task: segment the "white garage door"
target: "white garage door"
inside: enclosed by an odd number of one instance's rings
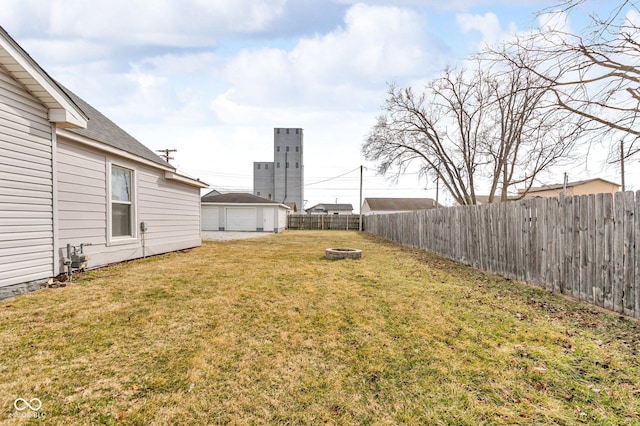
[[[256,231],[257,213],[255,208],[226,208],[226,231]]]
[[[201,213],[202,211],[202,230],[207,231],[219,231],[219,220],[218,207],[212,206],[202,206]]]

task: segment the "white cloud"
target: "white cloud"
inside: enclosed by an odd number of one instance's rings
[[[490,12],[488,12],[483,15],[469,14],[458,14],[456,17],[458,25],[464,34],[474,31],[478,31],[482,37],[479,41],[470,41],[470,50],[477,51],[489,46],[494,47],[504,40],[514,35],[517,30],[514,23],[510,23],[507,30],[503,30],[498,16]]]
[[[213,46],[221,34],[242,34],[259,32],[268,29],[270,24],[283,14],[286,0],[245,0],[223,1],[193,0],[110,0],[106,1],[62,0],[41,1],[37,0],[3,0],[0,16],[0,21],[10,23],[10,30],[16,32],[33,31],[34,27],[42,34],[49,37],[66,39],[74,37],[120,45],[149,45],[182,47]]]
[[[559,12],[552,12],[541,14],[538,19],[539,26],[541,31],[544,32],[556,31],[562,33],[562,32],[571,33],[573,32],[569,24],[569,17],[566,13],[557,11]]]
[[[445,55],[434,43],[424,27],[425,18],[412,10],[393,7],[375,7],[359,4],[349,9],[344,19],[344,26],[324,35],[301,39],[295,47],[290,50],[267,48],[243,51],[228,64],[225,74],[235,90],[224,95],[225,100],[248,104],[265,103],[276,107],[285,103],[294,108],[317,107],[326,109],[377,108],[379,95],[386,82],[394,80],[404,81],[437,72],[445,65]]]
[[[450,0],[446,1],[438,0],[394,0],[393,3],[398,6],[425,7],[429,7],[442,10],[468,10],[472,8],[478,7],[497,6],[501,5],[512,6],[515,0]],[[549,5],[549,0],[517,0],[518,6],[537,6],[544,7]],[[335,0],[339,3],[348,4],[356,4],[362,2],[362,0]],[[388,4],[389,0],[370,0],[366,3],[375,4]]]

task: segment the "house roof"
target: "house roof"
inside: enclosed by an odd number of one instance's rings
[[[598,178],[591,179],[583,180],[579,181],[569,182],[566,185],[568,188],[590,183],[590,182],[599,181],[614,185],[619,187],[620,185],[616,183],[604,179]],[[534,187],[530,188],[529,193],[534,193],[534,192],[551,190],[562,189],[564,188],[564,184],[553,184],[551,185],[547,185],[539,187]]]
[[[281,203],[263,198],[249,193],[224,193],[226,194],[210,195],[208,194],[201,197],[201,202],[208,203],[222,203],[245,204],[262,204],[277,205],[289,207]]]
[[[87,123],[87,116],[70,98],[62,89],[0,25],[0,59],[2,67],[18,81],[46,107],[48,108],[49,120],[56,123],[58,127],[85,127]]]
[[[85,113],[89,119],[86,128],[73,129],[69,129],[69,131],[135,155],[158,164],[176,170],[173,166],[164,160],[93,107],[70,90],[58,83],[64,91]]]
[[[318,210],[326,211],[331,210],[341,210],[350,211],[354,210],[352,204],[341,204],[321,203],[307,209],[306,208],[307,211]]]
[[[375,211],[403,211],[431,209],[437,207],[435,200],[428,198],[365,198],[364,202],[368,204],[370,210]]]
[[[126,132],[90,105],[72,92],[51,78],[9,34],[0,25],[0,64],[13,78],[19,82],[48,109],[48,118],[50,122],[56,123],[56,133],[67,135],[76,134],[121,152],[133,155],[137,159],[146,160],[162,167],[165,171],[165,178],[203,188],[208,186],[205,182],[176,173],[176,169]]]

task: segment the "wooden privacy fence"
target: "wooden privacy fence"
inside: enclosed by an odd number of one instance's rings
[[[492,273],[535,284],[553,292],[565,294],[629,316],[640,317],[640,191],[623,193],[553,198],[539,198],[475,206],[465,206],[395,214],[366,216],[364,221],[365,231],[411,247],[427,250]]]
[[[287,229],[300,230],[359,230],[360,216],[356,214],[344,215],[326,215],[298,214],[292,214],[288,216]]]

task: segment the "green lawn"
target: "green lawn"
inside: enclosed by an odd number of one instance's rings
[[[66,288],[48,289],[0,302],[0,423],[17,424],[16,416],[33,414],[28,408],[20,412],[13,407],[16,398],[39,398],[43,404],[32,424],[196,424],[546,424],[640,424],[640,323],[527,286],[483,273],[428,254],[406,249],[357,232],[325,231],[294,231],[268,237],[230,242],[206,242],[201,248],[126,263],[89,272]],[[325,247],[355,247],[363,250],[362,260],[329,261],[323,258]]]

